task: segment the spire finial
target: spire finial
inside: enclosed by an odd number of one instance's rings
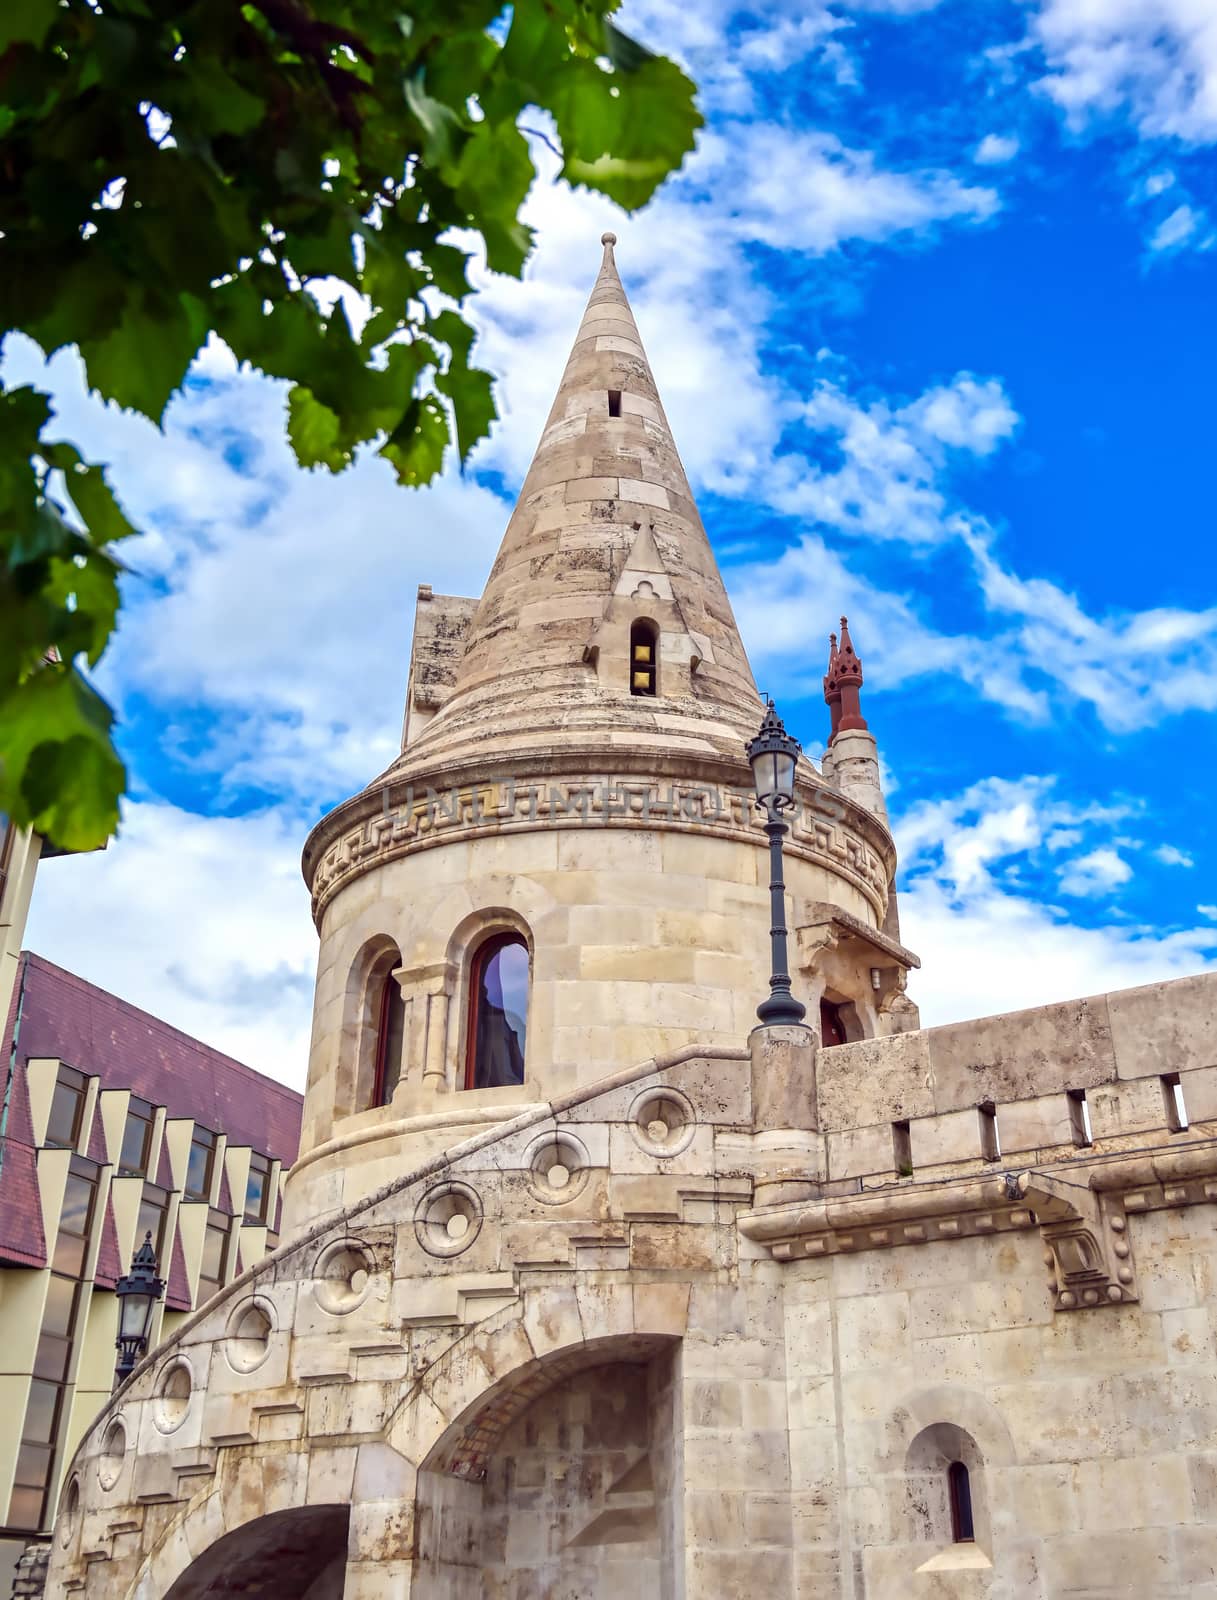
[[[607,231],[601,235],[601,244],[610,248],[616,245],[617,241],[617,236],[612,231]]]
[[[847,617],[842,616],[839,652],[837,658],[834,676],[841,699],[841,713],[836,732],[851,730],[866,730],[868,725],[860,710],[860,690],[864,680],[862,664],[850,636]]]

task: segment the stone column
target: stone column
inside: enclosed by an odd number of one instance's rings
[[[817,1035],[804,1024],[756,1027],[750,1035],[754,1152],[756,1157],[755,1204],[759,1206],[782,1203],[810,1197],[823,1172],[823,1139],[819,1132],[816,1087]]]

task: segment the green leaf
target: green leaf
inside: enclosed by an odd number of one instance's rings
[[[207,321],[193,296],[145,292],[139,301],[129,301],[117,327],[101,340],[80,341],[90,383],[106,398],[140,412],[159,423],[172,393],[182,384],[192,360],[207,336]]]
[[[379,453],[392,463],[401,482],[414,487],[429,483],[442,469],[444,455],[449,441],[449,426],[443,407],[433,395],[411,403],[398,427],[385,442]]]
[[[40,451],[50,464],[64,473],[68,492],[82,520],[97,544],[105,544],[135,535],[137,531],[124,514],[107,479],[104,468],[85,462],[76,448],[66,441],[40,447]]]
[[[119,799],[125,787],[126,771],[111,742],[112,711],[72,666],[63,663],[49,663],[33,672],[0,703],[0,807],[20,826],[29,826],[65,850],[90,850],[104,843],[117,826]]]
[[[323,465],[334,471],[341,470],[348,462],[348,456],[340,442],[340,420],[331,408],[320,401],[307,386],[295,385],[288,395],[288,433],[293,450],[300,465],[307,467]]]
[[[0,55],[14,44],[28,44],[41,47],[58,11],[56,0],[6,0],[0,11]]]

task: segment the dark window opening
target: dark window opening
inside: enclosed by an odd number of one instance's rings
[[[132,1096],[129,1104],[118,1163],[119,1176],[145,1176],[147,1172],[155,1115],[154,1107],[147,1101]]]
[[[821,998],[820,1010],[821,1043],[823,1047],[840,1045],[847,1042],[845,1027],[840,1008],[837,1004]]]
[[[1067,1091],[1067,1097],[1072,1140],[1076,1147],[1088,1147],[1094,1143],[1086,1094],[1084,1089]]]
[[[608,413],[611,418],[619,418],[621,415],[621,391],[608,390]]]
[[[383,975],[377,1010],[377,1028],[373,1096],[373,1105],[380,1106],[389,1104],[400,1080],[404,1042],[405,1000],[398,982],[391,969]]]
[[[190,1200],[210,1200],[217,1141],[217,1134],[197,1126],[193,1130],[184,1188],[184,1196]]]
[[[986,1161],[997,1161],[1001,1159],[1001,1149],[996,1106],[992,1099],[979,1103],[978,1110],[981,1151],[982,1159]]]
[[[61,1065],[53,1094],[45,1142],[49,1146],[72,1149],[78,1145],[83,1118],[88,1081],[84,1073],[70,1067]]]
[[[908,1120],[899,1120],[892,1123],[893,1151],[894,1168],[899,1176],[909,1176],[913,1175],[913,1167],[910,1124]]]
[[[1180,1076],[1177,1072],[1163,1075],[1161,1079],[1164,1098],[1167,1124],[1171,1132],[1187,1132],[1190,1125]]]
[[[477,951],[472,962],[469,996],[469,1017],[466,1088],[501,1087],[523,1083],[529,979],[529,953],[525,941],[517,934],[502,934],[485,942]]]
[[[168,1197],[165,1191],[153,1185],[145,1184],[139,1205],[135,1238],[138,1245],[150,1233],[154,1251],[162,1267],[166,1264],[164,1252]]]
[[[652,622],[640,619],[632,625],[630,637],[630,687],[632,695],[655,696],[657,691],[657,673],[658,631]]]
[[[223,1286],[227,1275],[231,1220],[224,1212],[210,1210],[205,1231],[196,1305],[200,1305]]]
[[[948,1482],[953,1542],[974,1542],[974,1529],[969,1475],[967,1467],[961,1461],[954,1461],[948,1467]]]
[[[255,1223],[266,1223],[268,1214],[270,1194],[271,1159],[254,1151],[251,1157],[244,1212],[245,1220]]]

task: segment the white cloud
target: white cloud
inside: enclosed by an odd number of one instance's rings
[[[920,803],[894,820],[901,853],[900,902],[903,939],[922,957],[922,969],[911,976],[910,989],[927,1026],[1029,1007],[1185,975],[1217,962],[1217,927],[1169,932],[1127,924],[1084,927],[1044,900],[1037,888],[1043,869],[1059,870],[1058,854],[1087,840],[1093,846],[1067,866],[1120,887],[1127,865],[1110,845],[1093,842],[1127,814],[1127,807],[1077,803],[1060,798],[1053,779],[984,779],[957,795]]]
[[[1040,86],[1061,108],[1075,127],[1084,127],[1098,116],[1126,116],[1143,137],[1175,139],[1187,144],[1206,144],[1217,140],[1217,11],[1209,0],[1044,0],[1031,26],[1050,68]]]
[[[1211,920],[1217,921],[1217,905],[1205,904],[1199,904],[1196,908],[1199,914]]]
[[[300,1089],[304,1085],[317,946],[299,866],[299,852],[310,817],[286,807],[235,818],[197,816],[170,805],[136,802],[126,805],[121,833],[103,852],[48,861],[40,867],[26,937],[27,947],[263,1072]]]
[[[979,165],[1000,165],[1008,163],[1018,154],[1021,147],[1019,139],[1015,136],[1005,136],[989,133],[984,136],[973,153],[973,160]]]
[[[880,242],[906,232],[920,233],[946,221],[977,222],[992,217],[1001,202],[993,189],[964,184],[950,172],[936,169],[892,170],[881,165],[873,152],[849,148],[831,133],[756,122],[732,124],[706,137],[689,175],[728,212],[729,227],[737,237],[783,249],[826,255],[850,240]]]
[[[1171,844],[1166,844],[1155,848],[1152,852],[1153,856],[1162,864],[1191,868],[1195,865],[1194,859],[1191,854]]]
[[[1207,220],[1204,213],[1185,203],[1176,208],[1158,224],[1148,240],[1148,248],[1154,252],[1172,251],[1193,242]]]
[[[1132,879],[1132,867],[1113,847],[1102,847],[1074,860],[1060,874],[1060,885],[1063,892],[1076,897],[1093,897],[1109,895],[1112,890]]]

